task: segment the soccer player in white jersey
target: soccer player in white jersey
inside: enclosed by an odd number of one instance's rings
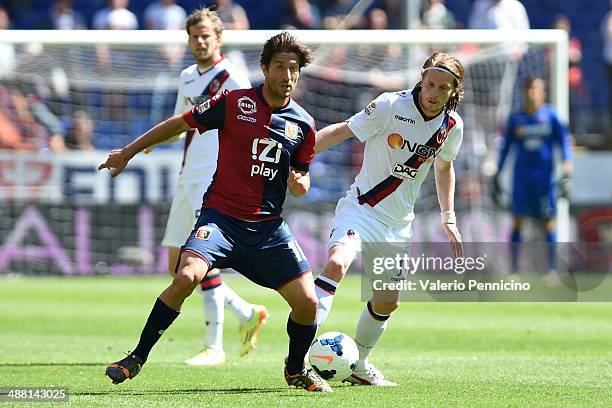
[[[189,36],[188,44],[197,63],[181,71],[174,114],[180,114],[205,101],[224,90],[247,88],[251,87],[248,77],[225,58],[221,52],[223,25],[217,14],[213,11],[204,8],[195,10],[186,19],[186,29]],[[217,130],[208,131],[201,134],[193,128],[185,136],[183,163],[176,192],[173,199],[165,233],[162,244],[168,248],[169,260],[169,272],[174,276],[181,247],[192,230],[199,215],[203,196],[210,184],[217,165],[218,143]],[[245,355],[256,345],[258,332],[267,315],[265,307],[248,303],[235,293],[223,280],[218,270],[211,270],[200,284],[203,296],[206,331],[203,351],[185,362],[191,365],[214,365],[223,364],[226,360],[222,342],[224,315],[224,306],[233,312],[240,321],[240,335],[242,343],[239,355]]]
[[[351,264],[368,243],[388,243],[387,247],[401,243],[408,247],[412,239],[411,226],[414,217],[413,208],[421,185],[433,163],[442,224],[456,256],[462,256],[463,250],[454,212],[455,175],[452,163],[459,150],[463,135],[463,121],[455,111],[463,96],[464,69],[458,59],[446,53],[438,52],[430,56],[424,63],[420,82],[411,90],[382,94],[348,121],[327,126],[316,134],[315,152],[320,152],[353,136],[365,144],[364,158],[360,171],[346,195],[337,204],[329,246],[328,262],[315,282],[318,299],[317,324],[321,326],[329,314],[336,289]],[[358,319],[355,338],[359,350],[360,360],[353,375],[345,380],[360,385],[391,386],[397,385],[386,379],[368,360],[368,356],[385,331],[390,314],[399,306],[399,291],[373,290],[373,295]]]

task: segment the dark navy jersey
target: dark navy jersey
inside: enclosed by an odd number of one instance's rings
[[[563,160],[570,158],[571,154],[569,142],[569,135],[567,129],[561,122],[555,110],[549,106],[544,106],[530,114],[524,111],[513,114],[509,118],[504,140],[499,159],[499,168],[501,169],[510,150],[514,145],[516,149],[515,171],[544,173],[552,175],[554,168],[554,147],[560,147]]]
[[[247,221],[279,218],[282,211],[282,206],[285,199],[290,166],[299,171],[307,172],[314,156],[315,126],[313,118],[292,99],[283,107],[272,110],[262,97],[262,87],[224,92],[184,113],[183,118],[188,124],[202,132],[213,129],[219,129],[219,150],[216,170],[211,184],[203,198],[203,207],[215,209],[224,214]]]

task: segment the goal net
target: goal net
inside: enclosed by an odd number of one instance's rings
[[[1,120],[10,122],[35,153],[4,152],[0,156],[0,197],[3,201],[0,229],[0,272],[43,272],[77,274],[104,273],[144,273],[165,271],[165,252],[159,247],[180,163],[182,145],[171,145],[149,158],[138,157],[133,171],[113,181],[94,169],[110,149],[122,146],[173,113],[179,72],[194,62],[186,46],[186,33],[179,31],[5,31],[0,32],[0,88]],[[455,30],[357,31],[301,31],[294,33],[314,51],[315,62],[304,70],[294,98],[316,119],[318,128],[347,119],[382,92],[411,88],[419,81],[421,64],[433,51],[444,50],[457,55],[465,67],[465,99],[459,110],[465,122],[464,143],[456,163],[457,181],[456,204],[464,238],[469,241],[505,241],[508,234],[508,215],[492,205],[489,190],[501,130],[510,112],[520,106],[520,85],[527,76],[540,75],[547,81],[549,100],[566,120],[568,116],[567,65],[567,36],[558,30],[537,30],[512,32]],[[335,203],[351,183],[362,161],[362,145],[350,140],[319,155],[311,168],[312,189],[305,200],[287,202],[286,217],[314,266],[324,262],[329,225]],[[227,58],[247,71],[253,85],[263,82],[259,61],[262,43],[278,31],[225,31],[224,52]],[[442,240],[433,174],[424,185],[416,206],[415,240]],[[82,116],[91,119],[94,151],[51,154],[49,137],[59,132],[68,140],[74,139],[73,126]],[[561,219],[560,239],[569,235],[569,221]]]

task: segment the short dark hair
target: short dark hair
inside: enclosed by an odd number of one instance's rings
[[[539,80],[545,83],[544,79],[542,76],[538,75],[530,75],[532,76],[527,76],[523,81],[523,90],[526,90],[530,88],[533,84],[535,82]]]
[[[274,54],[284,52],[297,54],[299,66],[300,69],[306,66],[313,61],[313,56],[311,50],[307,48],[304,44],[300,42],[288,32],[283,32],[272,37],[264,44],[259,62],[266,67],[270,66]]]

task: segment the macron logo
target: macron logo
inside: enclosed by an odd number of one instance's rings
[[[410,124],[414,124],[416,123],[414,119],[410,118],[406,118],[402,116],[396,114],[394,117],[397,121],[398,120],[409,123]]]

